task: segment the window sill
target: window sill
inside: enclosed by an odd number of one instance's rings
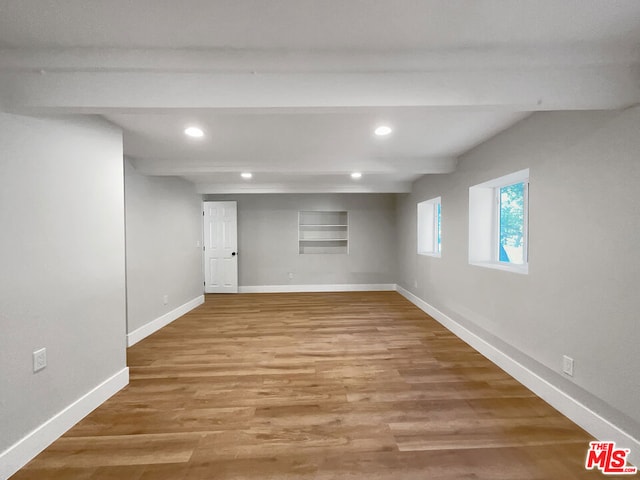
[[[429,252],[418,252],[418,255],[433,257],[439,258],[441,257],[441,253]]]
[[[469,262],[470,266],[471,265],[499,270],[515,273],[527,275],[528,273],[528,264],[522,265],[515,265],[503,263],[493,262]]]

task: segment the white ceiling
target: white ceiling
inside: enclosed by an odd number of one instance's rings
[[[633,0],[399,0],[390,1],[370,0],[162,0],[3,0],[0,4],[0,40],[4,45],[19,47],[217,48],[254,49],[347,49],[370,50],[444,49],[520,44],[537,46],[575,43],[640,41],[638,22],[640,2]]]
[[[106,115],[109,120],[125,129],[125,152],[134,159],[139,170],[152,174],[182,174],[195,183],[207,185],[217,191],[233,189],[269,191],[270,185],[275,185],[276,190],[287,184],[292,188],[323,188],[353,185],[360,189],[363,184],[376,185],[378,190],[407,189],[408,185],[398,187],[398,182],[411,182],[423,174],[442,171],[449,172],[455,167],[455,158],[463,152],[521,119],[524,114],[505,111],[438,111],[432,108],[416,107],[398,107],[306,112],[292,111],[287,113],[257,112],[232,113],[203,111],[154,114],[120,114]],[[203,139],[189,139],[182,134],[186,125],[198,125],[207,133]],[[376,137],[373,129],[382,123],[392,126],[394,130],[389,136]],[[354,184],[348,174],[354,171],[362,172],[365,178]],[[251,182],[240,181],[239,173],[246,171],[255,174]]]
[[[0,106],[6,111],[53,114],[66,113],[98,114],[123,128],[125,153],[139,171],[152,175],[179,175],[195,183],[201,192],[409,191],[411,182],[423,174],[452,172],[460,155],[536,110],[624,108],[640,101],[640,0],[397,0],[389,3],[376,0],[184,0],[177,2],[150,0],[0,0]],[[181,131],[189,124],[199,124],[207,134],[201,141],[186,139]],[[385,139],[373,136],[374,126],[388,122],[395,131]],[[249,182],[238,178],[241,170],[255,173]],[[364,177],[354,182],[347,173],[362,170]]]

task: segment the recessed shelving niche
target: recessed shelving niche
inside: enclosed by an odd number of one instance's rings
[[[298,234],[299,254],[348,254],[349,247],[348,216],[348,211],[299,211]]]

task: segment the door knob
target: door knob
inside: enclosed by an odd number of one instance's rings
[[[232,256],[236,256],[237,253],[236,252],[232,252]]]

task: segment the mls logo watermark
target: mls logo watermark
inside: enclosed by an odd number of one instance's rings
[[[590,445],[585,462],[585,467],[588,471],[596,468],[602,471],[605,475],[618,474],[633,474],[637,473],[637,468],[633,466],[627,466],[627,456],[631,451],[628,449],[617,449],[614,442],[589,442]]]

